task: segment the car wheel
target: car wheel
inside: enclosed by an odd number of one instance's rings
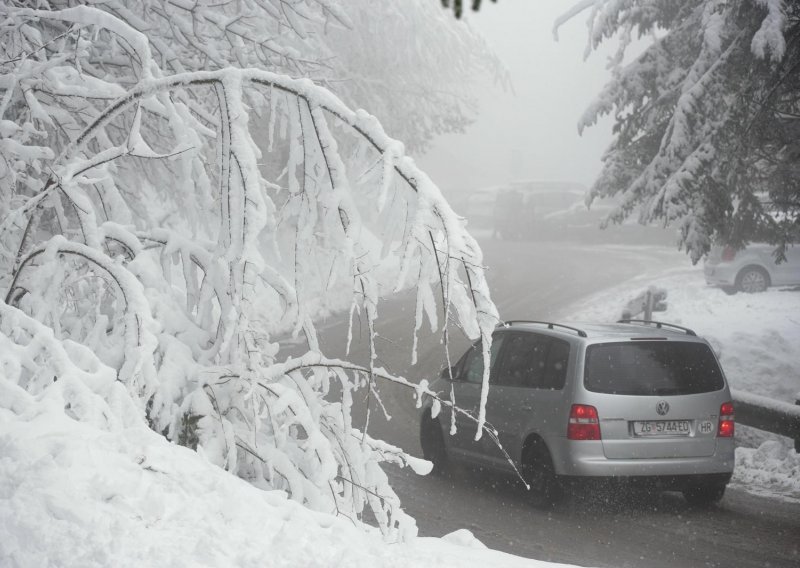
[[[430,414],[426,413],[422,421],[420,433],[420,441],[424,458],[433,464],[433,473],[439,475],[445,473],[448,468],[448,457],[443,434],[438,420],[431,418]]]
[[[736,282],[736,288],[741,291],[747,293],[756,293],[765,291],[770,283],[769,276],[765,270],[756,266],[750,266],[745,268],[738,274]]]
[[[523,458],[521,470],[522,477],[529,486],[529,499],[534,506],[543,507],[553,506],[563,499],[564,492],[556,474],[549,452],[542,444],[536,444],[526,449]]]
[[[726,484],[705,484],[690,487],[684,490],[683,494],[687,502],[691,505],[697,507],[708,507],[717,503],[722,499],[726,488]]]
[[[734,286],[722,286],[721,288],[724,293],[728,295],[735,295],[738,291],[736,287]]]

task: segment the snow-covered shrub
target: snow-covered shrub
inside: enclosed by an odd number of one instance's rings
[[[281,489],[315,509],[359,517],[367,506],[390,539],[414,533],[414,523],[403,514],[379,464],[388,460],[424,471],[424,464],[352,427],[350,412],[354,393],[384,379],[404,384],[416,395],[428,391],[376,367],[374,323],[378,315],[380,275],[394,269],[394,287],[417,287],[417,330],[426,314],[433,325],[457,322],[471,336],[484,338],[485,356],[497,317],[482,271],[480,250],[433,183],[365,111],[352,111],[329,91],[309,81],[250,67],[222,65],[219,43],[197,44],[198,28],[172,30],[180,40],[168,45],[155,29],[166,24],[162,14],[148,22],[116,2],[31,9],[25,1],[0,6],[3,67],[0,81],[0,156],[4,173],[0,182],[0,281],[7,291],[0,309],[0,341],[14,345],[3,353],[2,390],[11,393],[20,388],[48,397],[54,388],[76,399],[66,402],[76,419],[143,420],[171,440],[196,448],[216,464],[260,486]],[[313,319],[322,299],[344,292],[351,300],[351,328],[357,314],[369,329],[370,359],[362,365],[328,358],[320,351]],[[239,46],[237,17],[185,5],[201,29],[212,21],[233,48]],[[301,357],[282,357],[277,339],[281,334],[304,338],[309,350]],[[104,405],[81,393],[80,381],[94,382],[99,375],[106,384]],[[336,15],[336,3],[316,0],[321,9]],[[254,142],[255,133],[267,140],[265,149]],[[341,398],[328,397],[334,383]],[[214,70],[198,70],[208,60]]]

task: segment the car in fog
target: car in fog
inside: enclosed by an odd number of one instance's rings
[[[713,246],[704,264],[704,273],[706,281],[709,285],[718,286],[729,293],[741,292],[752,293],[762,292],[771,286],[800,286],[800,247],[786,248],[786,261],[776,264],[773,254],[774,245],[754,243],[741,250],[728,246]]]
[[[734,469],[734,408],[726,378],[710,345],[691,330],[665,323],[625,320],[619,323],[571,325],[543,322],[509,322],[499,325],[493,335],[491,350],[490,390],[486,408],[487,426],[496,431],[499,444],[486,432],[476,443],[474,419],[456,411],[456,433],[449,435],[451,415],[447,404],[438,413],[432,412],[433,400],[424,402],[419,436],[425,457],[434,463],[434,471],[445,471],[453,460],[511,472],[516,468],[531,488],[531,500],[539,505],[552,504],[563,496],[565,488],[619,480],[652,489],[682,491],[688,502],[702,507],[720,501]],[[451,369],[445,369],[431,387],[447,401],[452,387],[456,405],[476,416],[484,367],[481,346],[477,341]]]

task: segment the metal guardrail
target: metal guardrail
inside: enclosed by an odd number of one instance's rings
[[[800,402],[793,404],[764,397],[735,389],[731,389],[734,402],[736,421],[742,424],[790,438],[794,439],[796,452],[800,453]]]

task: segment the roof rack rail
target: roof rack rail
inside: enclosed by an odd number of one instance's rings
[[[587,337],[586,332],[580,329],[566,325],[552,322],[529,320],[510,320],[499,323],[498,326],[507,326],[520,323],[531,324],[537,324],[546,325],[550,329],[554,329],[554,327],[558,327],[570,330],[576,332],[579,337]]]
[[[661,322],[652,320],[630,319],[621,319],[616,323],[630,323],[651,324],[655,325],[659,329],[663,327],[673,328],[684,332],[688,335],[693,336],[697,336],[696,332],[691,329],[681,326],[669,323]]]

